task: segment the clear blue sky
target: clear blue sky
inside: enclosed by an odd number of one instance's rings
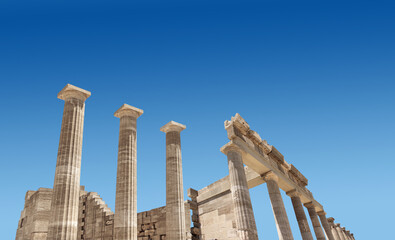
[[[55,97],[65,84],[70,83],[93,92],[86,104],[81,183],[90,191],[98,192],[114,210],[117,151],[119,120],[112,115],[124,102],[146,111],[138,120],[138,210],[147,210],[165,205],[165,135],[158,129],[172,119],[188,126],[182,133],[182,149],[184,169],[184,187],[202,188],[228,174],[226,157],[218,149],[227,142],[223,122],[238,112],[245,118],[252,128],[277,149],[309,179],[309,188],[328,213],[353,232],[358,240],[388,239],[392,236],[395,192],[394,172],[395,168],[395,7],[393,1],[261,1],[88,1],[80,3],[72,1],[1,1],[0,6],[0,127],[1,207],[0,234],[2,239],[14,239],[20,212],[23,208],[25,192],[43,187],[52,187],[54,175],[63,107],[63,102]],[[250,190],[260,239],[278,239],[266,187],[262,185]],[[295,239],[301,239],[290,200],[283,196]]]

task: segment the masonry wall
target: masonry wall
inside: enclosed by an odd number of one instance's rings
[[[49,222],[51,211],[52,189],[41,188],[36,191],[27,191],[25,199],[25,205],[18,223],[18,227],[16,236],[16,240],[47,240],[47,235]]]
[[[230,178],[226,177],[198,191],[197,201],[200,225],[201,237],[202,240],[210,240],[214,239],[221,240],[238,240],[235,223],[234,208],[230,190],[229,179]]]
[[[114,214],[96,192],[86,192],[82,186],[80,193],[79,204],[79,215],[78,226],[79,232],[77,238],[79,240],[113,240],[113,232]],[[16,236],[16,240],[47,240],[47,235],[51,212],[52,189],[45,188],[41,188],[36,191],[27,191],[25,199],[25,205],[20,218]],[[166,240],[166,207],[161,207],[152,210],[138,213],[138,240]],[[186,201],[185,205],[186,221],[186,239],[191,239],[190,226],[191,228],[190,205]]]

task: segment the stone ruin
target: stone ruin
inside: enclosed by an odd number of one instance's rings
[[[126,104],[114,113],[120,120],[115,212],[112,212],[96,192],[87,192],[80,184],[80,172],[85,101],[92,93],[69,84],[57,96],[65,102],[53,189],[40,188],[36,191],[27,191],[16,234],[16,240],[181,240],[257,240],[258,236],[249,191],[256,186],[266,183],[280,240],[292,240],[293,236],[280,191],[284,190],[291,199],[301,234],[303,240],[313,240],[313,232],[317,240],[355,240],[354,235],[339,224],[334,222],[334,218],[327,218],[322,205],[316,200],[307,188],[308,180],[295,166],[285,161],[284,157],[274,146],[270,145],[251,129],[247,122],[238,114],[224,124],[230,141],[220,149],[228,158],[229,175],[200,190],[188,189],[189,200],[185,201],[183,184],[180,134],[186,127],[182,124],[171,121],[160,129],[166,134],[166,206],[143,212],[137,213],[136,192],[137,166],[136,143],[137,119],[144,111]],[[311,232],[304,210],[306,206],[313,228]]]

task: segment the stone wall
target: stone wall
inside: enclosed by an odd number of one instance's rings
[[[47,238],[48,227],[51,214],[51,209],[52,189],[44,188],[40,188],[36,191],[29,191],[26,193],[24,209],[21,213],[16,236],[16,240],[46,240]]]
[[[201,232],[201,240],[210,240],[214,239],[221,240],[238,240],[235,223],[234,209],[229,184],[229,178],[228,176],[198,191],[197,201],[198,207],[199,219],[201,226],[200,232]]]
[[[77,240],[113,240],[113,232],[114,214],[96,192],[88,192],[84,191],[84,187],[81,187],[79,202],[78,235]],[[41,188],[36,191],[27,191],[25,199],[25,205],[20,218],[16,236],[16,240],[46,240],[51,213],[52,189],[45,188]],[[138,213],[138,240],[166,240],[166,207],[161,207],[152,210]],[[185,204],[186,224],[186,239],[191,239],[190,228],[191,224],[190,205],[187,201]]]
[[[83,192],[80,194],[79,213],[79,233],[76,239],[83,240],[111,240],[113,235],[113,224],[114,214],[107,206],[104,202],[96,192]]]

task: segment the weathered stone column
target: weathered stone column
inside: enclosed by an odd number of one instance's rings
[[[272,172],[268,172],[262,176],[267,185],[267,187],[270,199],[275,220],[279,238],[279,240],[293,240],[293,237],[289,222],[280,191],[278,184],[278,177]]]
[[[336,227],[334,223],[334,218],[332,217],[328,218],[327,219],[327,220],[331,228],[332,235],[333,235],[335,240],[341,240],[341,239],[336,229]]]
[[[51,205],[52,213],[48,231],[48,239],[55,240],[76,240],[78,231],[78,213],[79,201],[80,181],[81,161],[84,117],[85,101],[91,94],[90,92],[68,84],[58,93],[58,98],[65,101],[61,130],[59,144],[56,168],[54,181],[52,202]]]
[[[186,126],[176,122],[170,121],[159,130],[166,133],[166,239],[175,240],[186,240],[186,230],[184,196],[182,168],[181,147],[180,132],[184,130]]]
[[[346,232],[345,227],[342,227],[341,230],[342,230],[342,234],[343,234],[345,239],[348,240],[349,238],[347,236]]]
[[[337,223],[336,225],[335,223],[336,229],[341,240],[346,240],[344,234],[343,236],[342,230],[339,223]]]
[[[349,230],[347,230],[346,233],[347,237],[351,240],[352,238]]]
[[[305,206],[308,210],[312,223],[317,240],[326,240],[325,235],[323,231],[319,220],[316,212],[314,204],[311,202],[304,204]]]
[[[143,110],[125,104],[115,112],[114,116],[120,118],[119,142],[118,147],[117,177],[116,186],[115,215],[114,213],[114,240],[137,240],[137,158],[137,119],[143,112]]]
[[[221,152],[227,155],[228,161],[229,174],[230,188],[233,202],[236,221],[236,227],[239,240],[258,240],[256,225],[253,211],[251,202],[250,195],[244,168],[242,157],[242,153],[240,149],[229,142],[228,144],[221,148]]]
[[[354,235],[355,234],[351,233],[351,239],[354,240],[355,240]]]
[[[324,211],[321,211],[317,212],[317,213],[320,219],[322,225],[326,234],[327,238],[327,239],[331,240],[335,240],[328,222],[326,217],[326,213]]]
[[[303,240],[313,240],[313,237],[309,227],[308,223],[300,197],[300,192],[299,194],[296,190],[292,190],[288,192],[287,191],[287,195],[291,197],[291,199],[294,209],[296,217]]]

